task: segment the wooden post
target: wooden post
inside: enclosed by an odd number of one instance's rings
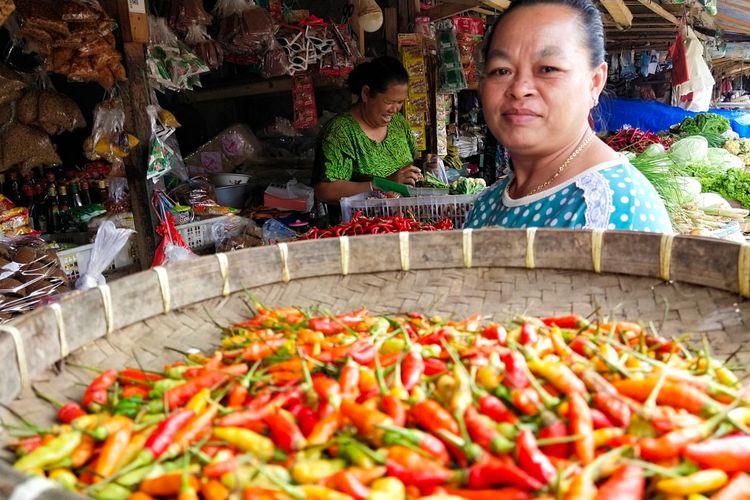
[[[384,24],[386,45],[387,55],[397,55],[398,51],[398,11],[396,7],[388,7],[384,9]]]
[[[151,133],[149,120],[146,109],[149,103],[149,94],[150,90],[146,74],[145,47],[142,43],[126,42],[124,48],[125,64],[128,76],[128,82],[121,87],[125,113],[125,127],[139,139],[140,143],[126,160],[126,176],[128,181],[136,232],[137,254],[142,270],[150,267],[156,247],[154,224],[150,202],[151,194],[151,184],[146,178],[148,155],[148,147]]]

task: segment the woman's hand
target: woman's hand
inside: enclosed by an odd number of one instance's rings
[[[388,177],[389,180],[414,187],[418,181],[422,180],[423,178],[421,171],[419,168],[413,165],[409,165],[400,169]]]

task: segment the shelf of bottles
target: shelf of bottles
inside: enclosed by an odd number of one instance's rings
[[[25,172],[11,170],[0,174],[0,190],[3,194],[0,198],[0,231],[7,236],[30,234],[39,235],[78,232],[87,232],[90,219],[105,214],[110,210],[125,211],[127,207],[114,207],[109,193],[110,180],[107,176],[110,167],[102,162],[91,162],[84,168],[40,168]]]

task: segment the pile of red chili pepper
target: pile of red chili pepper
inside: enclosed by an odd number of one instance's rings
[[[302,240],[328,238],[344,236],[406,232],[449,230],[453,229],[453,224],[450,218],[444,218],[434,223],[424,222],[412,218],[399,215],[394,216],[369,218],[364,216],[358,211],[351,220],[325,229],[314,228],[298,238]]]
[[[27,422],[14,428],[18,470],[55,479],[70,489],[96,498],[146,500],[151,498],[208,499],[350,499],[393,500],[438,495],[442,498],[494,499],[696,499],[735,500],[748,498],[750,487],[750,398],[729,368],[711,357],[707,349],[692,351],[635,323],[587,320],[576,315],[544,318],[519,317],[502,324],[477,316],[455,322],[416,313],[399,316],[373,316],[364,309],[337,315],[288,308],[266,309],[256,303],[257,313],[250,320],[225,328],[220,347],[211,355],[193,354],[156,372],[133,368],[104,370],[89,384],[80,403],[69,402],[59,407],[60,424],[43,430]]]
[[[651,132],[642,130],[638,128],[624,128],[605,139],[605,143],[616,151],[629,151],[637,153],[642,153],[650,144],[661,144],[667,151],[674,141],[668,137],[663,137]]]

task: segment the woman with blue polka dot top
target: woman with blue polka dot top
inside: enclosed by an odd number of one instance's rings
[[[589,126],[589,114],[606,82],[607,65],[604,61],[604,42],[601,15],[592,0],[515,0],[499,18],[487,36],[485,69],[480,88],[484,115],[490,131],[510,153],[514,171],[477,198],[465,226],[471,228],[495,225],[514,228],[539,227],[634,230],[639,231],[672,232],[671,224],[662,200],[647,179],[623,156],[614,151],[596,136]]]

